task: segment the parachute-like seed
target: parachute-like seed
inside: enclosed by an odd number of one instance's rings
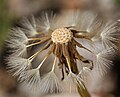
[[[79,29],[81,29],[83,31],[89,31],[87,30],[91,28],[89,28],[93,22],[94,18],[95,20],[95,15],[93,13],[87,12],[83,12],[85,13],[81,14],[80,18],[81,18],[79,21]],[[88,22],[88,20],[89,20],[89,21]]]
[[[94,61],[95,67],[94,68],[98,71],[99,71],[100,76],[102,76],[106,74],[108,70],[109,69],[110,69],[113,64],[112,60],[110,59],[111,55],[113,58],[114,50],[113,48],[108,48],[110,49],[106,49],[102,51],[96,55],[97,57],[98,58]]]
[[[67,74],[69,75],[63,80],[66,81],[67,81],[71,83],[75,83],[77,85],[79,81],[80,86],[81,85],[84,89],[84,86],[82,82],[84,81],[79,77],[80,76],[73,74],[75,73],[70,72],[72,73]]]
[[[92,19],[90,24],[89,25],[87,29],[87,31],[95,36],[98,32],[99,34],[103,25],[103,22],[101,18],[96,15],[92,17],[94,18]]]
[[[42,94],[46,94],[51,93],[49,94],[53,93],[57,93],[61,92],[61,89],[59,81],[55,73],[51,71],[52,72],[47,73],[43,78],[41,81],[41,83],[40,87],[41,85],[40,90]]]
[[[19,77],[21,74],[22,73],[26,71],[26,70],[30,68],[31,64],[32,63],[28,60],[24,58],[16,57],[11,57],[7,58],[8,63],[8,67],[6,68],[10,69],[9,72],[14,74],[12,75],[15,76]]]
[[[36,22],[34,17],[33,16],[29,19],[25,18],[21,21],[20,25],[21,24],[22,27],[23,25],[23,29],[22,29],[25,34],[29,37],[34,36],[37,34],[38,34],[36,27]]]
[[[38,23],[37,28],[40,29],[40,32],[46,32],[44,33],[51,31],[53,31],[54,30],[56,25],[55,26],[56,22],[55,24],[55,19],[56,15],[52,12],[51,13],[49,12],[43,12],[41,16],[37,21],[37,25]]]
[[[118,35],[120,35],[120,33],[118,31],[118,29],[117,22],[111,22],[107,23],[105,27],[103,29],[101,35],[103,45],[107,48],[114,47],[112,48],[116,48],[118,47],[114,44],[119,41],[118,40],[118,38],[117,40]]]
[[[65,17],[64,15],[65,21],[62,22],[64,22],[64,26],[69,27],[76,27],[79,22],[78,19],[80,15],[80,12],[78,11],[69,11]]]
[[[22,56],[26,56],[27,52],[26,49],[26,45],[19,41],[19,40],[13,38],[11,39],[6,41],[6,46],[11,49],[8,51],[12,53],[11,56],[19,56],[17,57]]]
[[[16,39],[16,40],[21,42],[25,44],[28,42],[28,38],[23,31],[19,28],[12,28],[10,32],[11,32],[10,35],[11,40],[12,38]],[[9,41],[9,40],[8,39],[8,41]]]
[[[87,67],[83,67],[79,74],[79,75],[83,81],[86,81],[88,76],[91,71],[91,69]]]
[[[72,27],[76,29],[78,31],[90,32],[92,34],[93,32],[94,36],[100,29],[102,25],[102,19],[99,18],[96,14],[89,12],[80,12],[78,9],[77,11],[71,10],[73,11],[69,11],[67,14],[67,16],[64,16],[65,20],[63,25],[67,27]]]
[[[20,85],[24,88],[28,90],[34,95],[40,95],[40,86],[41,88],[40,83],[41,81],[39,69],[30,69],[32,70],[28,70],[24,72],[23,72],[19,78],[19,81],[22,83]]]
[[[24,85],[25,83],[27,87],[32,89],[32,87],[34,91],[34,87],[35,87],[39,86],[41,78],[40,80],[40,74],[39,69],[32,69],[30,70],[26,70],[25,72],[21,73],[20,82],[24,83]],[[40,87],[36,88],[37,89]]]

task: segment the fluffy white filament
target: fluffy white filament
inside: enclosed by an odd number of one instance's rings
[[[53,31],[56,25],[55,26],[56,23],[55,18],[56,16],[52,13],[54,12],[47,12],[49,13],[43,12],[39,19],[37,19],[37,25],[38,23],[37,28],[40,29],[40,32],[48,32],[52,30]]]
[[[29,37],[34,36],[37,34],[38,34],[36,26],[36,22],[34,17],[33,16],[29,19],[25,18],[21,21],[21,26],[23,27],[22,31],[23,30],[25,34]]]
[[[114,47],[112,48],[116,48],[118,47],[114,44],[119,41],[117,40],[119,39],[115,38],[119,36],[119,31],[117,29],[118,27],[117,22],[108,22],[104,28],[103,29],[101,35],[103,45],[107,48]]]
[[[31,64],[32,63],[28,60],[23,58],[17,57],[10,57],[7,59],[8,63],[8,69],[10,69],[9,72],[14,74],[13,75],[13,76],[17,76],[20,77],[21,73],[25,72],[26,70],[30,68]]]
[[[105,50],[104,50],[97,54],[96,55],[97,59],[94,61],[95,67],[94,68],[98,71],[100,76],[102,76],[106,74],[108,69],[110,69],[113,64],[113,63],[110,57],[113,57],[114,55],[114,49],[110,48]]]
[[[61,89],[58,78],[57,77],[54,72],[49,72],[49,73],[45,75],[41,81],[41,83],[40,87],[41,85],[40,89],[42,94],[51,93],[57,93],[61,92]]]

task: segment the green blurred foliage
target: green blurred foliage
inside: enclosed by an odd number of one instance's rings
[[[7,0],[0,0],[0,48],[4,40],[7,35],[9,26],[11,25],[11,24],[12,19],[13,21],[12,16],[9,15],[9,11],[7,7],[7,2],[8,4]]]
[[[116,2],[119,6],[120,4],[120,0],[116,0]]]

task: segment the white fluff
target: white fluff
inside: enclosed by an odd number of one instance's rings
[[[36,26],[36,22],[33,16],[29,19],[25,18],[21,21],[20,25],[21,24],[23,27],[23,29],[22,29],[25,34],[29,37],[34,36],[37,34],[38,34],[37,31]]]
[[[7,47],[11,49],[11,50],[8,51],[12,53],[11,56],[26,56],[27,52],[26,49],[27,51],[26,45],[19,41],[19,40],[13,38],[11,39],[6,41],[6,43]]]
[[[84,82],[86,81],[88,76],[91,71],[92,70],[87,67],[83,67],[79,74],[79,75]]]
[[[111,48],[107,49],[106,49],[102,51],[96,55],[97,59],[94,61],[93,61],[95,66],[94,67],[96,71],[99,71],[100,76],[102,76],[106,74],[108,70],[109,69],[110,69],[113,64],[111,59],[110,58],[111,56],[114,57],[113,54],[114,56],[114,50]]]
[[[7,58],[8,63],[8,67],[6,68],[8,68],[10,73],[13,73],[13,76],[15,76],[19,77],[21,74],[22,73],[26,71],[26,70],[30,68],[31,64],[29,60],[23,58],[17,57],[11,57]]]
[[[54,31],[56,29],[54,29],[56,25],[55,18],[55,14],[54,16],[53,12],[43,12],[41,16],[37,21],[37,27],[40,32],[42,32],[46,33],[50,31]]]
[[[81,13],[81,15],[79,19],[79,24],[76,26],[78,26],[80,31],[86,31],[92,33],[91,31],[95,31],[92,29],[96,29],[94,27],[100,26],[98,25],[95,26],[95,23],[98,21],[94,21],[96,17],[97,16],[93,13],[89,12],[83,12],[85,13]],[[99,23],[98,22],[98,24],[99,24]]]
[[[40,87],[41,85],[40,90],[42,94],[46,94],[51,93],[49,94],[53,93],[57,93],[61,92],[61,89],[59,81],[55,73],[51,71],[52,72],[50,72],[45,75],[41,81]]]
[[[72,27],[70,26],[75,27],[76,27],[79,21],[78,20],[80,17],[80,12],[79,11],[75,11],[71,10],[73,11],[69,10],[71,11],[66,12],[68,13],[64,12],[63,15],[63,19],[62,17],[63,21],[62,20],[63,24],[61,24],[65,27]],[[60,21],[59,20],[59,22],[60,22]]]
[[[104,28],[103,29],[101,33],[101,37],[103,45],[107,48],[114,47],[112,48],[117,48],[117,45],[116,47],[115,42],[116,42],[119,40],[115,37],[119,37],[117,36],[120,35],[120,33],[118,31],[118,27],[116,22],[108,22]]]
[[[10,30],[10,34],[9,38],[13,39],[17,39],[16,40],[26,44],[28,42],[28,38],[25,34],[21,29],[22,28],[13,28]],[[8,39],[8,41],[9,41],[9,40]]]
[[[91,33],[95,33],[96,34],[100,29],[102,25],[102,20],[100,19],[99,18],[97,15],[89,11],[87,12],[81,12],[77,10],[75,11],[70,11],[68,12],[66,17],[64,21],[66,22],[66,27],[72,26],[74,28],[79,31],[86,31]]]
[[[78,82],[82,88],[85,88],[83,84],[83,80],[78,76],[80,75],[75,75],[74,73],[70,72],[64,80],[64,81],[68,82],[67,81],[71,83],[73,83],[77,85],[78,85]]]
[[[19,77],[19,82],[20,80],[21,84],[24,88],[28,88],[28,90],[31,90],[29,91],[35,94],[39,94],[40,84],[41,81],[39,69],[30,69],[32,70],[27,70],[21,74],[20,79]]]

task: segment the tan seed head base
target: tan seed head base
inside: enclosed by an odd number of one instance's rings
[[[66,43],[70,41],[71,41],[71,40],[73,36],[73,34],[69,29],[65,28],[61,28],[54,30],[51,35],[52,37],[51,38],[54,43],[60,43],[61,44]]]

